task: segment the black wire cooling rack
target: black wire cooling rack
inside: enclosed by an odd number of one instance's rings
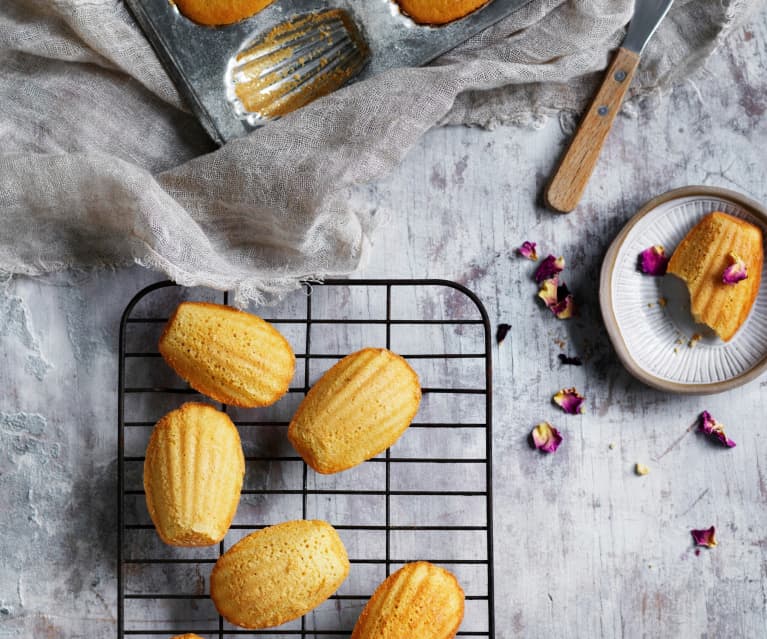
[[[458,636],[494,637],[491,434],[491,334],[487,313],[475,294],[460,285],[443,280],[328,280],[321,284],[306,284],[303,290],[263,315],[289,339],[297,358],[296,376],[287,396],[271,408],[244,410],[216,404],[229,413],[240,432],[248,467],[238,513],[224,542],[209,548],[172,548],[159,542],[146,510],[142,483],[143,455],[153,424],[166,412],[186,401],[207,401],[179,379],[160,358],[156,342],[169,315],[181,300],[202,300],[229,304],[228,294],[161,282],[143,289],[128,303],[121,321],[119,359],[118,423],[118,637],[152,637],[194,633],[206,639],[233,637],[348,637],[369,596],[383,579],[406,562],[422,559],[444,566],[456,574],[466,593],[466,614]],[[284,437],[292,412],[315,380],[341,357],[365,346],[384,346],[404,355],[419,374],[423,390],[422,404],[413,424],[393,447],[380,456],[342,474],[323,476],[310,471]],[[347,548],[352,566],[348,580],[329,601],[300,619],[275,629],[255,631],[234,627],[218,615],[208,595],[208,575],[218,556],[247,533],[291,518],[325,519],[336,527]]]

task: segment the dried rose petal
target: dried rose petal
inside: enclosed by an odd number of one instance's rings
[[[722,280],[724,284],[734,285],[748,277],[747,268],[745,263],[735,252],[730,252],[728,256],[731,264],[723,271]]]
[[[538,256],[536,250],[536,243],[528,241],[526,241],[517,249],[519,254],[523,257],[532,261],[538,261]]]
[[[511,325],[506,323],[502,323],[498,325],[496,335],[496,340],[499,345],[503,342],[511,329]]]
[[[552,453],[556,451],[563,439],[557,429],[547,422],[542,422],[533,428],[531,435],[535,448],[543,452]]]
[[[550,308],[558,319],[568,319],[574,316],[576,308],[573,295],[568,292],[567,286],[563,284],[558,287],[558,303]]]
[[[665,254],[664,247],[660,245],[656,245],[648,248],[641,252],[639,256],[639,267],[642,273],[654,276],[660,276],[665,275],[669,259]]]
[[[575,387],[567,389],[562,389],[553,396],[553,401],[562,408],[565,413],[572,414],[585,413],[585,407],[583,404],[585,400],[585,397],[579,394]]]
[[[562,272],[565,266],[565,261],[563,257],[556,258],[552,255],[548,255],[542,262],[537,269],[534,276],[536,281],[538,283],[551,278]]]
[[[715,420],[711,414],[707,411],[703,411],[699,418],[699,428],[706,434],[716,438],[724,445],[728,447],[735,447],[736,443],[728,438],[725,433],[723,425]]]
[[[558,357],[560,361],[563,365],[567,365],[582,366],[582,361],[578,356],[572,357],[568,356],[564,354],[560,353]]]
[[[558,282],[558,278],[556,275],[543,281],[539,289],[538,296],[542,300],[548,308],[551,308],[558,303],[558,290],[559,286]]]
[[[717,546],[717,542],[715,538],[715,527],[713,525],[708,529],[694,529],[690,531],[696,546],[704,546],[710,548]]]

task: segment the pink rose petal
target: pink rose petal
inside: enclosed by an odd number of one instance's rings
[[[565,266],[565,261],[563,257],[556,258],[552,255],[548,255],[542,262],[537,269],[534,276],[537,283],[539,283],[555,276],[563,270]]]
[[[736,443],[728,438],[725,433],[723,425],[715,420],[711,414],[707,411],[703,411],[699,418],[699,429],[706,434],[719,440],[724,445],[730,448],[736,446]]]
[[[532,261],[538,261],[538,256],[536,250],[536,243],[528,241],[526,241],[517,249],[519,254],[523,257]]]
[[[728,256],[730,264],[724,271],[722,277],[722,281],[724,284],[733,285],[748,278],[746,263],[736,254],[732,252]]]
[[[585,412],[585,406],[584,405],[585,397],[579,394],[575,387],[567,389],[562,389],[553,396],[553,401],[562,408],[563,412],[574,415]]]
[[[717,542],[715,538],[715,527],[713,526],[707,529],[694,529],[690,531],[696,546],[704,546],[710,548],[717,546]]]
[[[662,245],[656,245],[648,248],[641,252],[639,256],[639,268],[643,273],[654,276],[661,276],[665,274],[669,260]]]
[[[548,453],[554,453],[562,442],[562,437],[556,428],[547,422],[541,422],[531,431],[532,439],[536,449]]]
[[[569,319],[574,316],[576,309],[573,295],[569,293],[568,288],[564,284],[558,287],[558,297],[560,301],[550,309],[559,319]]]

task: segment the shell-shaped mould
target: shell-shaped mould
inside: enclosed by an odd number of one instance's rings
[[[168,364],[196,390],[220,402],[242,407],[268,406],[274,403],[287,392],[295,367],[295,357],[286,339],[270,324],[256,316],[227,306],[200,302],[185,302],[179,305],[166,326],[159,343],[160,352]]]
[[[377,455],[394,444],[407,428],[417,412],[421,397],[421,391],[417,375],[404,358],[386,349],[365,348],[342,359],[323,375],[311,389],[300,405],[289,426],[288,438],[307,464],[319,473],[334,473],[353,467]]]
[[[187,403],[163,417],[154,428],[146,452],[143,478],[148,512],[161,539],[167,544],[177,546],[206,546],[218,543],[226,534],[237,509],[245,471],[245,462],[238,431],[227,415],[206,404]]]
[[[363,610],[352,633],[352,639],[449,639],[456,635],[464,616],[464,592],[453,574],[442,568],[427,562],[420,561],[405,565],[380,584]]]
[[[199,635],[193,634],[184,634],[182,635],[177,635],[171,638],[172,639],[202,639]]]
[[[349,561],[344,545],[334,528],[326,522],[317,520],[297,520],[274,525],[255,532],[242,539],[219,558],[212,571],[210,585],[211,597],[219,613],[230,622],[243,628],[254,629],[274,627],[302,616],[329,598],[342,584],[349,572]]]
[[[759,290],[763,260],[762,231],[753,224],[722,212],[715,212],[706,216],[691,229],[674,252],[668,266],[667,272],[675,275],[685,282],[690,293],[691,311],[695,321],[708,325],[725,341],[729,341],[746,320]],[[748,274],[747,278],[735,284],[723,283],[723,274],[730,264],[729,254],[737,254],[745,263]]]

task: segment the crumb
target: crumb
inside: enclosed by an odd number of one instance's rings
[[[703,337],[700,333],[695,333],[690,339],[688,343],[688,347],[693,349],[702,338]]]
[[[662,297],[658,299],[657,302],[659,306],[664,307],[667,305],[667,299],[663,297]]]
[[[635,471],[636,475],[641,476],[647,475],[650,472],[648,467],[640,463],[636,463],[635,466]]]
[[[554,342],[556,344],[560,347],[560,349],[564,350],[566,343],[564,340],[560,339],[555,339]]]
[[[614,450],[616,446],[617,445],[613,442],[609,443],[608,447],[610,450]]]
[[[652,303],[648,303],[647,306],[648,308],[652,308],[654,305]]]
[[[678,354],[678,348],[675,347],[673,350],[674,355],[675,354]]]

